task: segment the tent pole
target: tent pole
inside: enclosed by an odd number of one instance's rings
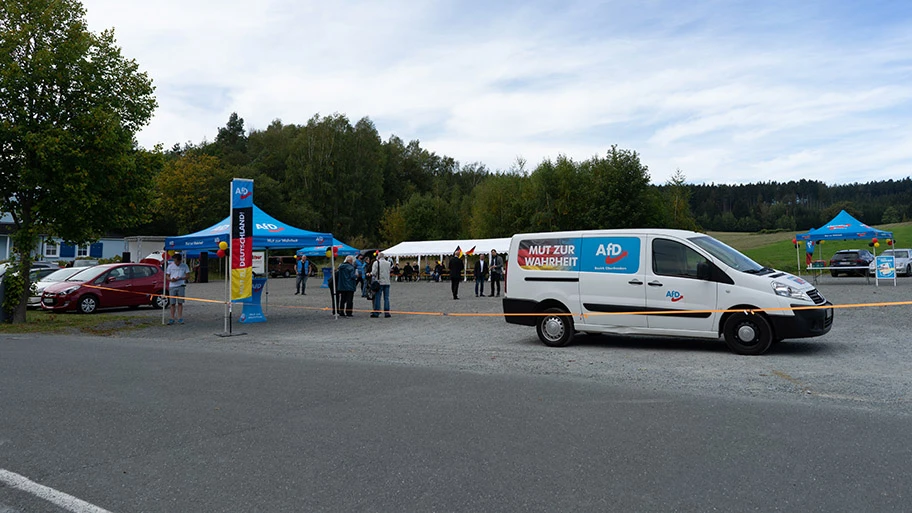
[[[329,249],[331,261],[331,279],[333,284],[332,291],[332,301],[335,313],[334,317],[337,321],[339,317],[338,286],[339,285],[335,280],[335,276],[336,270],[334,260],[334,254],[332,242],[330,243]]]
[[[225,262],[224,274],[225,288],[225,298],[226,302],[224,324],[224,333],[229,334],[231,333],[231,327],[230,320],[232,312],[231,306],[228,270],[228,258],[222,258]]]
[[[264,315],[268,315],[268,288],[269,284],[268,273],[267,271],[266,281],[264,285],[263,295],[265,296]],[[265,250],[264,259],[268,268],[268,253],[269,249],[268,246]]]
[[[166,310],[171,299],[167,299],[164,303],[162,307],[162,324],[164,325],[166,322]],[[167,269],[167,264],[168,254],[166,248],[162,254],[162,269],[164,273]],[[168,278],[167,274],[165,274],[162,286],[162,293],[164,299],[167,293]]]

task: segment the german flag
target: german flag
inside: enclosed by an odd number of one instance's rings
[[[465,251],[465,255],[474,255],[474,254],[476,248],[476,246],[472,246],[474,247],[472,248],[466,252]]]
[[[463,251],[462,251],[460,246],[457,246],[457,247],[454,252],[458,258],[462,258],[464,255]]]

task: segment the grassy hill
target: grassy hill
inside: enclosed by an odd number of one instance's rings
[[[794,273],[798,270],[799,262],[803,270],[805,258],[803,245],[799,245],[798,251],[791,242],[797,232],[786,232],[755,234],[750,234],[735,232],[708,232],[708,234],[733,247],[763,265]],[[846,241],[827,241],[815,248],[814,259],[829,260],[836,251],[843,249],[867,249],[873,252],[874,248],[867,247],[870,240],[850,240]],[[877,226],[878,229],[893,232],[898,247],[912,247],[912,222],[906,222]],[[885,241],[880,241],[880,247],[875,249],[878,254],[889,248]]]

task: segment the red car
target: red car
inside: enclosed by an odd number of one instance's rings
[[[152,294],[162,294],[165,273],[159,267],[151,265],[126,263],[127,264],[109,264],[95,266],[78,273],[65,281],[53,284],[44,289],[41,298],[41,305],[44,310],[53,311],[78,311],[82,313],[93,313],[99,308],[120,307],[125,306],[135,308],[144,305],[150,305],[157,308],[163,308],[168,299]]]

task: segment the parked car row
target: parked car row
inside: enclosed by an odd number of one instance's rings
[[[29,301],[30,306],[37,301],[45,311],[75,311],[83,313],[93,313],[100,308],[123,307],[137,308],[144,305],[150,305],[156,308],[162,308],[167,300],[160,295],[166,283],[162,269],[157,266],[140,263],[120,263],[99,265],[83,268],[72,268],[62,269],[38,282],[37,286],[41,288],[39,295]]]

